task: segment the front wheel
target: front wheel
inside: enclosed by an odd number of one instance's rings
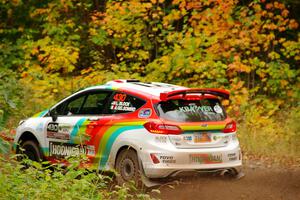
[[[130,181],[134,181],[137,186],[141,185],[141,177],[138,159],[137,153],[132,149],[123,149],[119,154],[116,161],[116,170],[118,173],[116,177],[117,181],[118,184],[121,185]]]
[[[40,161],[42,160],[42,155],[40,151],[39,147],[37,143],[31,140],[27,140],[21,144],[20,151],[21,149],[21,154],[25,155],[28,159],[39,162]]]

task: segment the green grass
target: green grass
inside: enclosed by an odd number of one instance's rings
[[[23,165],[13,159],[8,160],[0,157],[0,199],[32,199],[36,200],[41,199],[53,199],[57,200],[60,199],[69,200],[95,199],[99,200],[104,199],[106,200],[111,199],[152,199],[149,195],[142,192],[135,188],[133,184],[129,184],[129,186],[118,186],[114,184],[112,178],[98,173],[86,171],[88,170],[78,168],[78,162],[73,160],[68,168],[62,168],[58,166],[54,166],[46,165],[46,167],[41,163],[33,162],[26,159],[26,163],[29,167],[25,169]]]
[[[289,110],[281,110],[276,113],[276,115],[270,116],[266,116],[259,110],[253,107],[247,111],[240,120],[238,128],[238,134],[243,152],[250,154],[273,158],[279,160],[281,159],[286,160],[293,160],[299,164],[300,164],[300,111],[299,107],[290,108]]]

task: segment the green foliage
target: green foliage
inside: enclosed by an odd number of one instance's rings
[[[79,160],[70,160],[70,165],[66,168],[62,168],[58,166],[49,166],[45,163],[39,163],[28,160],[24,161],[28,167],[25,170],[23,165],[12,160],[8,161],[0,158],[0,185],[1,183],[0,191],[1,195],[0,199],[81,199],[95,199],[99,200],[104,199],[151,199],[149,195],[139,192],[132,186],[129,187],[123,186],[124,187],[114,186],[111,178],[94,172],[90,172],[84,169],[78,168]]]
[[[0,71],[0,130],[2,129],[7,122],[8,121],[8,117],[12,115],[20,116],[21,114],[22,113],[18,113],[18,109],[22,104],[22,99],[20,99],[20,97],[23,93],[22,89],[17,79],[16,78],[16,73],[15,73],[10,70],[8,70],[4,69]]]
[[[252,106],[243,107],[241,111],[244,114],[238,118],[239,122],[238,133],[243,151],[246,152],[258,155],[267,155],[271,157],[284,158],[299,158],[300,146],[300,136],[299,132],[300,128],[299,122],[300,112],[299,106],[293,107],[287,105],[281,109],[273,104],[270,100],[263,100],[255,102],[254,101]]]

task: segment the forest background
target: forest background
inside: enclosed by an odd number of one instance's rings
[[[0,130],[8,132],[16,127],[19,121],[49,107],[59,100],[83,87],[101,84],[114,79],[138,79],[142,81],[160,81],[192,87],[208,87],[228,89],[231,93],[230,101],[223,101],[229,113],[238,123],[238,133],[245,155],[267,156],[286,162],[300,163],[300,76],[300,35],[299,30],[300,0],[287,0],[277,1],[255,0],[147,0],[46,0],[42,1],[36,0],[25,1],[19,0],[0,0]]]

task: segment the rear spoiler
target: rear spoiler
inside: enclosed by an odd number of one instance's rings
[[[170,99],[172,97],[178,95],[183,95],[183,97],[187,94],[193,94],[197,93],[202,95],[207,94],[208,94],[221,97],[227,99],[229,99],[229,95],[230,95],[229,91],[220,89],[209,88],[205,89],[195,88],[191,88],[189,89],[175,90],[173,91],[160,93],[160,98],[162,101],[166,101]]]

